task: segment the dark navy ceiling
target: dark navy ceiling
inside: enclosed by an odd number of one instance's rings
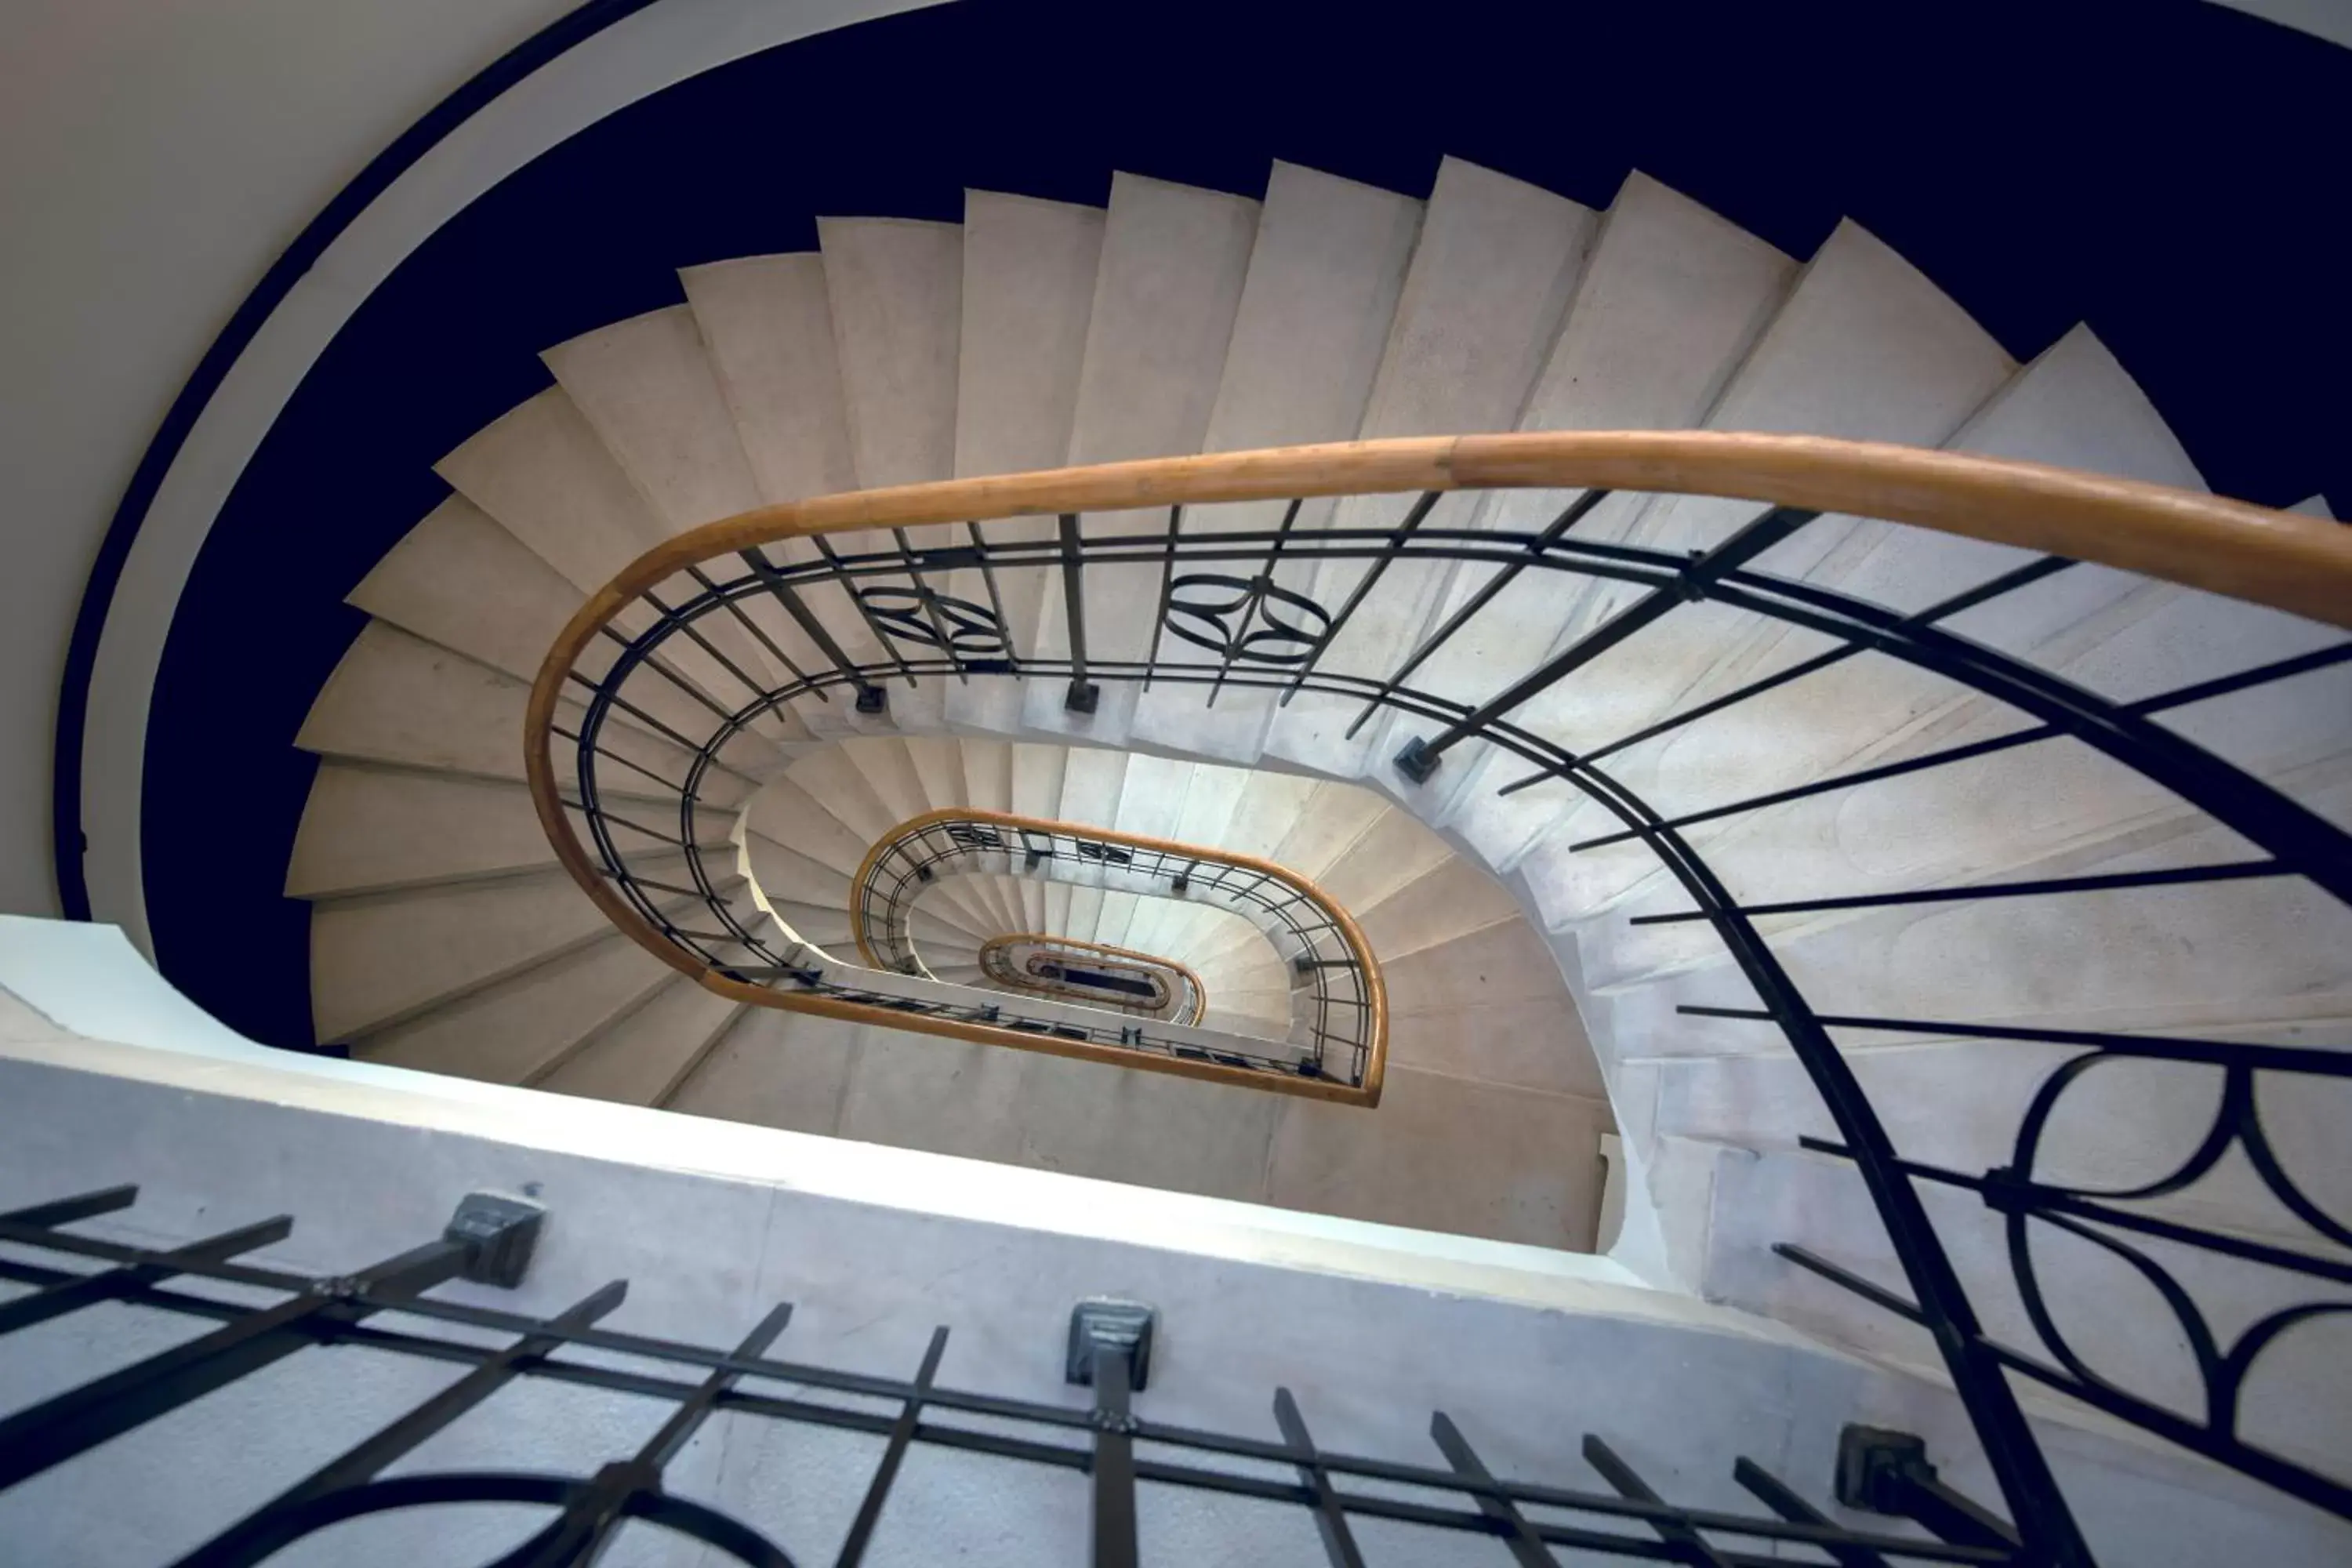
[[[709,72],[614,115],[513,175],[434,236],[352,319],[301,385],[235,489],[195,566],[170,635],[152,707],[142,847],[151,924],[164,973],[226,1022],[271,1044],[309,1046],[307,907],[279,893],[314,763],[290,744],[313,697],[363,621],[341,598],[446,491],[429,465],[488,419],[549,384],[536,352],[591,328],[682,300],[677,268],[740,255],[814,248],[817,214],[960,218],[966,186],[1101,204],[1114,168],[1259,195],[1275,157],[1423,195],[1449,152],[1600,207],[1635,165],[1801,258],[1850,214],[1919,265],[2021,360],[2085,319],[2153,395],[2217,491],[2280,505],[2324,489],[2352,510],[2352,323],[2340,224],[2352,169],[2352,53],[2195,0],[1978,0],[1931,7],[1874,0],[1773,5],[1470,0],[1415,8],[1199,0],[1055,5],[971,1],[832,33]]]

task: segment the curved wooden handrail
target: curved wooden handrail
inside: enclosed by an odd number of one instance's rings
[[[1870,517],[2116,567],[2352,627],[2352,531],[2320,520],[2147,483],[1967,454],[1808,437],[1698,431],[1527,433],[1394,439],[1154,459],[848,492],[756,510],[686,531],[640,556],[579,607],[542,662],[527,705],[524,764],[535,810],[562,865],[611,921],[642,946],[715,993],[740,1001],[870,1022],[870,1009],[824,997],[787,995],[719,975],[643,920],[598,872],[565,816],[548,742],[566,678],[585,646],[637,595],[691,563],[788,538],[845,531],[1159,506],[1422,490],[1596,488],[1702,495]],[[1093,1058],[1094,1047],[1054,1046],[1015,1032],[910,1016],[890,1020],[900,1028]],[[1328,1084],[1307,1091],[1350,1100],[1355,1095]]]
[[[876,868],[898,846],[929,827],[951,822],[969,822],[1066,836],[1242,868],[1282,883],[1329,916],[1351,958],[1364,976],[1368,1018],[1366,1066],[1361,1084],[1370,1103],[1377,1103],[1383,1076],[1389,1027],[1384,978],[1369,942],[1348,910],[1310,878],[1269,859],[1235,851],[1070,822],[978,808],[951,806],[926,812],[898,824],[869,847],[852,882],[851,931],[867,967],[882,969],[888,967],[866,942],[866,892]]]
[[[986,940],[979,950],[983,969],[990,951],[1024,943],[1070,950],[1132,962],[1175,973],[1189,986],[1195,1004],[1195,1017],[1179,1022],[1195,1022],[1206,1014],[1206,987],[1196,972],[1181,962],[1150,952],[1041,931],[1016,931],[998,934]],[[1055,994],[1055,988],[1016,978],[1010,982],[1046,994]]]
[[[1545,432],[1400,438],[1152,459],[846,492],[759,509],[686,531],[647,552],[587,603],[558,645],[561,649],[584,624],[590,633],[628,599],[689,563],[786,538],[845,531],[1159,506],[1421,490],[1595,488],[1709,496],[1868,517],[2105,564],[2352,628],[2352,530],[2321,520],[2187,490],[2033,463],[1933,449],[1809,437],[1707,431]]]

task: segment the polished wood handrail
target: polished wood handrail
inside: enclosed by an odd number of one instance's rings
[[[2328,521],[2137,481],[1968,454],[1807,437],[1705,431],[1525,433],[1391,439],[1154,459],[847,492],[756,510],[685,531],[639,557],[579,607],[542,662],[527,707],[524,764],[535,810],[562,865],[614,923],[641,945],[715,993],[738,1001],[1171,1071],[1164,1064],[1097,1047],[758,987],[720,975],[645,921],[599,873],[566,817],[550,749],[556,706],[581,651],[639,595],[690,564],[793,537],[845,531],[1155,506],[1423,490],[1593,488],[1703,495],[1870,517],[2116,567],[2352,627],[2352,531]],[[1248,1075],[1219,1068],[1193,1075],[1244,1082]],[[1357,1099],[1329,1084],[1295,1091]]]
[[[1389,1020],[1384,979],[1370,943],[1348,910],[1310,878],[1265,858],[1200,845],[1069,822],[979,808],[950,806],[926,812],[898,824],[870,846],[852,882],[851,930],[868,968],[888,967],[866,941],[866,892],[875,871],[887,855],[928,828],[953,822],[968,822],[1066,836],[1245,869],[1280,882],[1329,917],[1364,980],[1368,1017],[1366,1066],[1361,1082],[1367,1103],[1377,1103],[1384,1075]]]
[[[1152,953],[1048,932],[1025,931],[1003,933],[986,939],[979,951],[983,970],[990,952],[1020,944],[1061,948],[1132,962],[1177,973],[1190,988],[1195,1005],[1192,1019],[1167,1019],[1171,1022],[1195,1023],[1206,1013],[1207,989],[1197,973],[1182,962]],[[1055,988],[1017,978],[1010,982],[1044,994],[1057,994]]]
[[[578,645],[635,595],[689,564],[787,538],[839,531],[1170,505],[1425,490],[1592,488],[1717,497],[1868,517],[2105,564],[2352,628],[2352,530],[2324,520],[2131,479],[1957,452],[1811,437],[1708,431],[1522,433],[1385,439],[1153,459],[852,491],[761,508],[685,531],[646,553],[586,604],[557,646]]]

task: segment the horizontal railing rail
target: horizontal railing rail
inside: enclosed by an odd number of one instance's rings
[[[1449,437],[1153,460],[820,497],[704,525],[648,552],[587,602],[556,641],[530,696],[526,752],[533,799],[562,864],[623,931],[706,986],[744,1001],[898,1023],[886,1010],[801,984],[701,863],[756,768],[745,752],[784,713],[848,734],[889,711],[895,691],[1015,679],[1029,707],[1050,692],[1073,730],[1105,721],[1105,687],[1288,707],[1307,696],[1355,733],[1376,713],[1394,730],[1399,789],[1569,788],[1615,824],[1568,847],[1571,857],[1639,846],[1690,905],[1643,910],[1643,929],[1695,924],[1753,991],[1753,1007],[1682,1007],[1771,1026],[1819,1095],[1833,1136],[1815,1145],[1856,1173],[1885,1231],[1900,1289],[1793,1244],[1781,1256],[1927,1332],[1967,1406],[2031,1561],[2082,1564],[2093,1559],[2011,1384],[2021,1377],[2351,1518],[2346,1478],[2247,1437],[2239,1409],[2253,1361],[2337,1306],[2295,1299],[2226,1344],[2164,1261],[2189,1250],[2330,1289],[2352,1279],[2352,1234],[2294,1175],[2261,1114],[2263,1086],[2344,1074],[2342,1051],[1964,1019],[1954,1024],[1815,1004],[1780,949],[1791,934],[1899,905],[2116,895],[2294,881],[2336,906],[2352,903],[2352,836],[2293,791],[2198,742],[2190,719],[2301,690],[2352,660],[2352,643],[2307,626],[2252,664],[2221,664],[2149,694],[2111,697],[1961,630],[2093,563],[2342,626],[2352,624],[2352,532],[2327,521],[2130,481],[1972,456],[1784,436],[1621,432]],[[2066,749],[2126,770],[2232,847],[2219,859],[1780,897],[1733,882],[1703,851],[1723,827],[1794,801],[1995,758],[2011,766]],[[2044,1102],[1984,1175],[1905,1157],[1832,1030],[1965,1031],[2078,1048],[2103,1060],[2185,1058],[2222,1068],[2214,1131],[2168,1181],[2112,1194],[2042,1177]],[[1853,754],[1821,774],[1722,799],[1652,804],[1619,755],[1857,660],[1926,678],[2018,721],[2005,731]],[[1565,742],[1542,714],[1618,649],[1687,628],[1698,605],[1778,627],[1820,651],[1652,715],[1596,744]],[[2034,1240],[2084,1235],[2150,1280],[2193,1346],[2207,1399],[2196,1417],[2097,1372],[2058,1321]],[[1927,605],[1882,603],[1773,563],[1805,556],[1832,513],[1911,526],[2029,552]],[[2230,1228],[2131,1208],[2176,1194],[2235,1149],[2312,1236],[2310,1247],[2251,1246]],[[1973,1194],[2009,1228],[2008,1292],[2042,1352],[1989,1329],[1922,1191]],[[1519,668],[1481,668],[1479,689],[1432,679],[1507,594],[1556,584],[1557,638]],[[1600,537],[1586,520],[1621,492],[1745,501],[1757,509],[1697,550],[1630,531]],[[1548,490],[1543,520],[1440,506],[1453,490]],[[908,1023],[961,1037],[1024,1044],[961,1018]],[[1091,608],[1101,584],[1126,584],[1114,624]],[[664,802],[657,823],[622,791]],[[1204,507],[1265,502],[1202,521]],[[2054,1101],[2080,1073],[2044,1086]]]
[[[614,1279],[556,1312],[537,1314],[432,1293],[455,1277],[511,1289],[525,1280],[541,1211],[491,1194],[470,1197],[443,1235],[361,1273],[324,1278],[242,1258],[289,1236],[294,1219],[279,1215],[177,1247],[140,1246],[66,1227],[129,1208],[140,1189],[125,1184],[0,1213],[0,1240],[20,1256],[0,1257],[0,1279],[26,1289],[0,1306],[0,1335],[110,1306],[207,1329],[108,1373],[46,1395],[0,1419],[0,1494],[75,1459],[112,1487],[149,1485],[144,1446],[109,1443],[291,1357],[398,1357],[455,1370],[425,1398],[332,1455],[174,1560],[184,1568],[249,1568],[340,1522],[390,1510],[419,1510],[427,1531],[461,1505],[524,1504],[542,1510],[533,1535],[499,1563],[554,1565],[598,1562],[621,1533],[670,1532],[709,1547],[712,1561],[856,1568],[891,1506],[937,1533],[925,1562],[961,1556],[969,1497],[908,1457],[917,1447],[993,1457],[1019,1485],[1039,1468],[1088,1477],[1090,1568],[1139,1568],[1139,1482],[1182,1489],[1213,1510],[1220,1499],[1248,1500],[1246,1510],[1211,1516],[1213,1530],[1260,1530],[1268,1505],[1307,1511],[1334,1568],[1362,1564],[1356,1535],[1402,1523],[1516,1548],[1521,1562],[1549,1562],[1553,1546],[1614,1561],[1756,1565],[1795,1560],[1895,1564],[2026,1564],[2019,1546],[1976,1523],[1985,1510],[1936,1478],[1920,1438],[1855,1426],[1842,1433],[1834,1491],[1886,1521],[1875,1528],[1839,1521],[1760,1462],[1740,1456],[1729,1474],[1757,1503],[1746,1509],[1672,1502],[1600,1435],[1585,1434],[1580,1450],[1605,1487],[1498,1477],[1446,1414],[1433,1413],[1428,1430],[1443,1467],[1321,1447],[1289,1389],[1273,1390],[1271,1436],[1216,1431],[1160,1419],[1134,1402],[1171,1370],[1151,1354],[1160,1315],[1148,1304],[1092,1298],[1037,1331],[1051,1337],[1075,1396],[1059,1404],[938,1382],[950,1329],[938,1326],[908,1377],[791,1356],[792,1302],[774,1302],[742,1336],[704,1341],[604,1327],[627,1300],[628,1280]],[[806,1521],[783,1541],[692,1497],[673,1467],[714,1415],[796,1433],[852,1432],[878,1440],[865,1480],[800,1478],[812,1498],[844,1481],[855,1514],[830,1556],[816,1556]],[[534,1382],[652,1403],[668,1413],[648,1437],[580,1475],[526,1470],[544,1421],[497,1426],[500,1394]],[[411,1463],[430,1438],[461,1418],[488,1423],[508,1447],[495,1468],[437,1469]],[[226,1400],[205,1429],[236,1441],[242,1423],[278,1418],[271,1399]],[[1019,1517],[1013,1523],[1043,1562],[1058,1521]],[[81,1331],[110,1349],[103,1326]]]
[[[968,807],[947,807],[912,817],[875,840],[852,880],[850,919],[861,956],[872,968],[924,974],[911,928],[918,899],[940,877],[985,874],[1061,882],[1223,910],[1246,920],[1265,937],[1289,979],[1293,1020],[1284,1037],[1307,1049],[1290,1073],[1358,1092],[1366,1105],[1378,1103],[1387,1051],[1386,994],[1378,960],[1349,912],[1311,879],[1261,857],[1084,825]],[[1196,994],[1200,982],[1185,971]]]

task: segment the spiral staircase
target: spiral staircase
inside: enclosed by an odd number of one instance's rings
[[[961,226],[870,216],[824,221],[819,251],[688,268],[682,302],[548,349],[553,381],[438,465],[453,490],[351,595],[372,619],[316,701],[298,743],[321,759],[287,884],[310,901],[318,1033],[389,1063],[1559,1247],[1594,1245],[1598,1136],[1622,1131],[1633,1185],[1622,1255],[1653,1277],[1957,1384],[2017,1512],[2046,1530],[2054,1487],[2018,1415],[2131,1422],[2322,1507],[2346,1512],[2347,1203],[2342,1029],[2352,1010],[2352,695],[2336,535],[2240,509],[2323,569],[2248,575],[2140,547],[2114,519],[2203,515],[2190,500],[2007,468],[2017,502],[1981,527],[1879,521],[1934,521],[1943,469],[1861,449],[1763,443],[1694,479],[1710,447],[1660,438],[1610,468],[1400,438],[1510,432],[1752,432],[1937,449],[2201,491],[2200,477],[2148,399],[2084,326],[2021,365],[1889,247],[1849,222],[1801,264],[1639,174],[1604,213],[1455,160],[1425,202],[1278,163],[1262,202],[1121,174],[1105,211],[974,191]],[[797,1004],[794,942],[840,955],[857,858],[896,822],[948,805],[1022,812],[1263,854],[1323,883],[1364,925],[1391,992],[1390,1095],[1374,1111],[1017,1051]],[[979,945],[1017,929],[1134,946],[1196,967],[1231,1028],[1268,1026],[1286,979],[1202,911],[1047,897],[1010,882],[955,889],[922,911],[940,980],[976,992]],[[633,810],[679,836],[616,848],[610,822]],[[1250,452],[1223,468],[1089,467]],[[2158,1248],[2155,1273],[2089,1219]],[[1850,458],[1868,486],[1802,479]],[[2039,1373],[1997,1347],[2042,1344]],[[2019,1261],[2028,1214],[2046,1251]]]

